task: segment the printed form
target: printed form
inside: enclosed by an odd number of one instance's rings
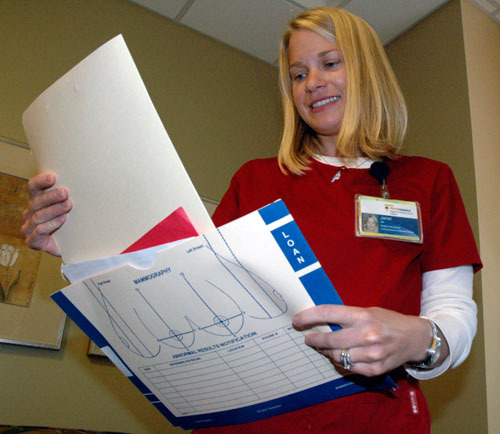
[[[322,303],[341,303],[337,294],[283,202],[277,202],[212,231],[156,254],[155,266],[148,269],[126,266],[83,280],[57,292],[52,297],[80,327],[136,385],[142,392],[173,424],[188,428],[240,423],[274,415],[362,390],[337,371],[328,359],[306,345],[303,333],[292,328],[291,319],[300,310]]]

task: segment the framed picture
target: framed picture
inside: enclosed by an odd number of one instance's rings
[[[25,244],[21,228],[23,221],[21,214],[28,202],[27,179],[35,174],[35,168],[28,148],[21,143],[0,137],[0,343],[4,343],[56,349],[60,348],[66,316],[50,298],[50,294],[67,285],[60,275],[60,259],[28,248]]]
[[[88,356],[97,357],[107,357],[94,342],[89,339],[89,343],[87,353]]]

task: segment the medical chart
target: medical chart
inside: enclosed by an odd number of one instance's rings
[[[340,304],[340,299],[283,202],[278,201],[226,225],[156,254],[155,266],[143,269],[125,266],[83,280],[57,292],[52,297],[75,322],[108,356],[139,389],[172,423],[186,429],[249,422],[360,391],[365,389],[339,373],[327,358],[304,344],[304,334],[294,329],[291,323],[293,315],[302,309],[323,303]]]

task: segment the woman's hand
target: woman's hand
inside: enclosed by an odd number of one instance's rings
[[[377,307],[363,308],[338,305],[320,305],[303,311],[294,316],[293,323],[297,329],[306,329],[317,325],[332,324],[340,325],[342,329],[332,332],[311,332],[306,338],[305,343],[314,348],[331,359],[336,365],[343,367],[341,360],[341,351],[349,348],[352,365],[349,372],[370,376],[377,376],[388,372],[410,361],[418,362],[426,359],[426,350],[432,341],[432,331],[428,321],[419,317],[406,315],[393,311]]]
[[[63,225],[67,217],[67,213],[72,209],[72,204],[68,197],[68,190],[61,188],[47,190],[55,184],[57,176],[53,173],[41,173],[28,181],[29,201],[28,208],[24,210],[22,215],[25,222],[21,228],[26,238],[26,243],[31,249],[42,250],[56,256],[60,256],[60,252],[51,235],[55,231]]]

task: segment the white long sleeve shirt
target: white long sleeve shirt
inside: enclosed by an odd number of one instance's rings
[[[421,315],[432,319],[440,329],[448,344],[449,350],[449,355],[441,365],[429,370],[412,369],[406,366],[407,373],[418,379],[429,379],[437,377],[449,369],[460,365],[466,358],[470,352],[472,342],[477,330],[477,307],[472,297],[473,279],[473,269],[471,264],[457,267],[431,271],[423,273],[423,286],[421,296]]]

